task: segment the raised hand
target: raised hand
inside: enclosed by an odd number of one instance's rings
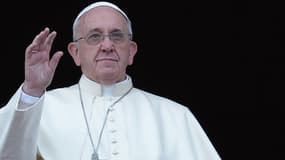
[[[50,59],[50,52],[54,39],[56,36],[56,32],[54,31],[50,33],[50,32],[49,28],[46,28],[38,34],[34,39],[32,43],[26,48],[25,55],[25,80],[23,86],[23,91],[28,94],[33,96],[37,96],[38,97],[42,95],[47,87],[49,86],[52,81],[55,71],[56,68],[61,57],[62,57],[63,53],[62,51],[57,51]]]

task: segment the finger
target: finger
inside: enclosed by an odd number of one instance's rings
[[[57,34],[54,30],[53,32],[49,34],[47,38],[45,40],[43,47],[43,49],[49,52],[51,49],[51,47],[55,38]]]
[[[36,36],[35,37],[30,45],[27,47],[26,52],[26,56],[28,56],[28,57],[33,54],[38,52],[36,51],[39,51],[40,47],[40,46],[43,40],[45,40],[45,38],[48,34],[49,32],[49,28],[46,28],[42,31]]]
[[[61,51],[59,51],[55,53],[50,60],[49,65],[52,70],[55,71],[56,68],[59,62],[59,61],[61,58],[63,54],[63,52]]]
[[[29,45],[26,49],[26,57],[28,58],[34,54],[38,52],[38,45],[37,47],[36,43],[33,43]]]
[[[49,33],[49,28],[47,27],[37,35],[34,39],[32,43],[36,45],[38,45],[39,49],[40,47],[40,45],[44,44],[45,41]]]
[[[49,34],[50,31],[48,27],[46,27],[38,36],[36,39],[36,43],[40,44],[44,44],[44,43],[46,39]]]
[[[45,43],[49,45],[51,45],[52,44],[55,37],[56,37],[57,33],[58,32],[54,31],[50,33],[47,38]]]

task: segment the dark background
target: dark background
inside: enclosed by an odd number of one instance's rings
[[[133,24],[134,38],[139,46],[134,65],[128,69],[128,73],[132,76],[135,87],[172,99],[189,107],[207,133],[222,158],[231,160],[250,159],[284,159],[284,100],[285,60],[284,51],[285,19],[284,6],[278,1],[229,1],[225,2],[209,1],[139,1],[124,0],[120,1],[113,1],[127,13]],[[66,53],[61,60],[52,83],[49,89],[71,85],[77,82],[81,74],[80,69],[76,67],[67,51],[67,45],[72,36],[72,22],[81,9],[92,1],[39,1],[17,2],[11,1],[1,5],[1,82],[0,102],[1,106],[5,105],[24,80],[24,50],[31,42],[35,35],[39,33],[45,26],[57,31],[58,35],[54,43],[53,51],[62,50]]]

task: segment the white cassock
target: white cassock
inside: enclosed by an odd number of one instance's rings
[[[79,82],[80,86],[87,119],[94,144],[98,151],[99,158],[103,160],[219,160],[221,159],[198,122],[188,108],[173,101],[141,90],[133,87],[131,78],[128,75],[126,80],[108,88],[107,92],[111,95],[103,96],[105,90],[103,86],[95,82],[88,79],[83,75]],[[91,156],[93,149],[85,120],[81,103],[78,84],[69,87],[51,90],[46,92],[37,102],[27,109],[23,110],[17,109],[21,94],[21,87],[14,95],[6,106],[0,110],[0,160],[34,160],[38,151],[45,160],[91,160]],[[116,103],[107,115],[107,111],[110,105],[130,90],[124,97]],[[102,127],[103,129],[102,137],[98,147],[97,144]],[[106,120],[104,128],[103,126],[105,118]]]

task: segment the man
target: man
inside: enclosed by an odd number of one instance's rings
[[[125,13],[114,4],[107,2],[96,2],[83,9],[74,21],[73,30],[74,41],[68,44],[68,50],[76,65],[81,67],[82,76],[77,84],[67,87],[46,91],[53,78],[56,67],[63,53],[59,50],[50,59],[49,54],[56,32],[51,32],[47,28],[37,35],[25,51],[25,80],[13,97],[0,111],[0,160],[29,160],[36,159],[37,155],[47,160],[77,160],[100,159],[109,160],[113,159],[124,160],[220,160],[219,156],[198,122],[188,108],[173,101],[144,91],[133,87],[132,80],[126,72],[127,66],[132,65],[134,57],[137,51],[137,45],[132,39],[131,22]]]

